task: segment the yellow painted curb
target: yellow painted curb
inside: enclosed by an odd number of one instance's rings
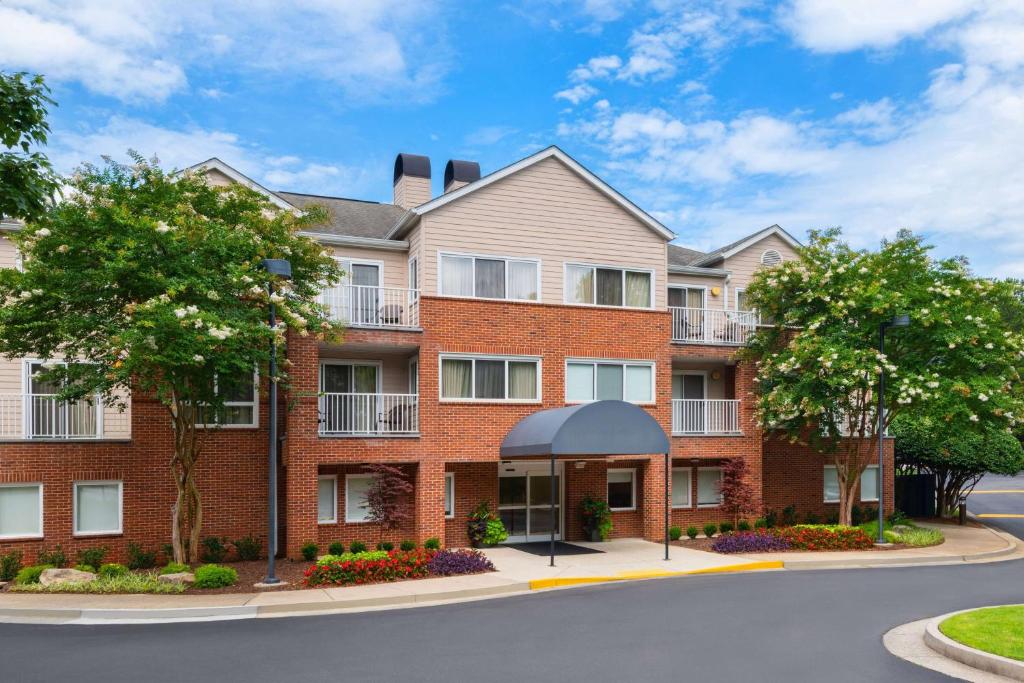
[[[611,576],[575,577],[561,577],[531,580],[529,583],[531,591],[549,588],[644,579],[665,578],[701,574],[749,571],[784,568],[783,561],[762,561],[683,571],[666,571],[652,570],[624,572]]]
[[[971,495],[986,494],[1011,494],[1024,493],[1024,489],[998,489],[994,490],[978,490],[972,491]]]
[[[976,514],[975,516],[979,518],[996,519],[1021,518],[1024,518],[1024,514],[1008,513],[985,513],[983,514]]]

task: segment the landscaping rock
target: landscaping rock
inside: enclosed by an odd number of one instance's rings
[[[40,576],[39,582],[43,587],[59,584],[74,582],[88,582],[96,579],[96,574],[90,572],[77,570],[70,568],[51,568],[43,571]]]
[[[158,581],[163,583],[180,584],[189,584],[194,583],[195,579],[194,574],[190,572],[182,572],[178,573],[165,574],[158,576]]]

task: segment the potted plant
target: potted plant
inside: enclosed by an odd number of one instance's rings
[[[606,501],[587,496],[581,503],[581,512],[584,530],[588,540],[595,542],[607,540],[613,527],[611,519],[611,511]]]
[[[483,500],[468,517],[467,528],[471,546],[475,548],[497,545],[507,539],[508,535],[503,523],[491,510],[488,502]]]

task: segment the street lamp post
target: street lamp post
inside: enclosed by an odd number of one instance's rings
[[[885,386],[885,370],[883,364],[879,377],[879,386],[877,404],[877,426],[876,430],[878,441],[878,457],[877,484],[879,500],[878,515],[878,530],[877,543],[886,544],[884,533],[884,444]],[[892,328],[909,327],[910,319],[907,314],[897,314],[891,320],[883,321],[879,327],[879,352],[884,355],[885,349],[885,334],[887,329]]]
[[[268,561],[267,574],[262,583],[269,585],[279,584],[280,580],[275,573],[275,558],[277,550],[277,462],[278,458],[277,425],[276,340],[273,335],[276,325],[276,307],[273,300],[274,288],[274,278],[291,280],[291,265],[286,259],[263,259],[261,266],[272,277],[268,280],[269,312],[268,320],[271,331],[270,352],[268,375],[269,381],[269,409],[268,508]]]

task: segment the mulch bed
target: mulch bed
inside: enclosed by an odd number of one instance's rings
[[[254,588],[254,584],[262,582],[267,573],[267,560],[232,562],[226,562],[222,565],[235,569],[238,573],[238,580],[234,586],[216,589],[204,589],[190,588],[184,594],[229,594],[263,592],[275,592],[305,589],[304,580],[304,571],[314,563],[310,562],[280,559],[275,562],[275,574],[283,582],[287,582],[287,585],[273,588],[261,589]]]

